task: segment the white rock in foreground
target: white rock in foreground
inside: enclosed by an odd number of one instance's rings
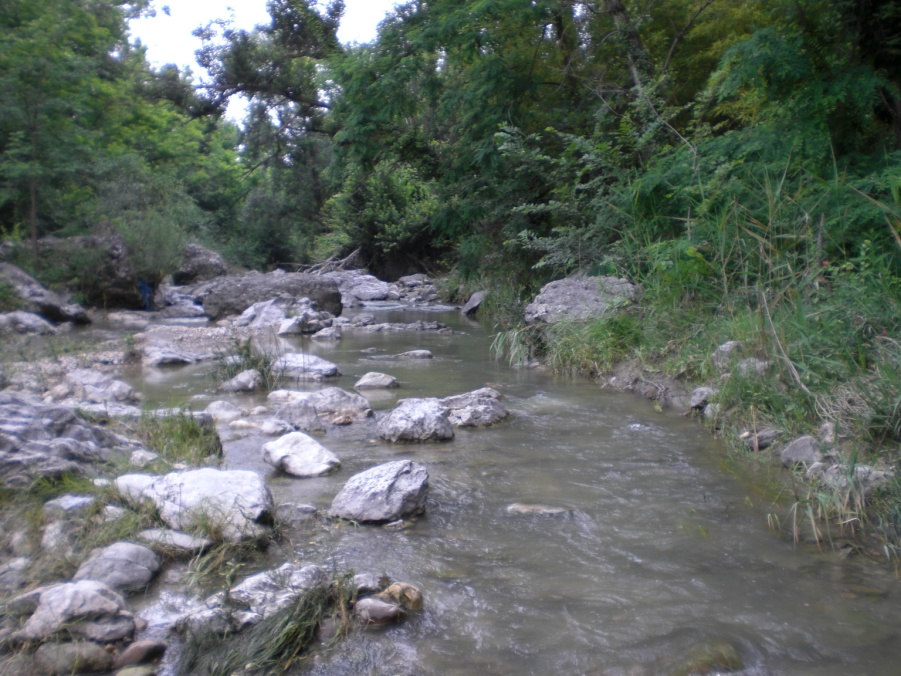
[[[293,476],[302,477],[314,477],[329,473],[340,466],[340,459],[333,453],[307,434],[300,432],[291,432],[274,441],[263,444],[263,460],[277,469]]]
[[[218,531],[224,540],[235,541],[258,536],[264,532],[260,522],[268,518],[273,508],[272,497],[262,478],[254,472],[243,470],[218,470],[211,467],[181,472],[175,472],[157,477],[142,475],[122,475],[114,483],[121,494],[133,500],[148,499],[155,505],[162,520],[175,530],[189,530],[207,524]]]
[[[331,506],[331,515],[360,522],[383,522],[392,521],[424,511],[428,490],[428,473],[424,465],[408,460],[401,460],[383,464],[352,476],[334,499]]]

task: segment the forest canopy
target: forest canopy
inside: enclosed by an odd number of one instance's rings
[[[768,181],[779,181],[794,237],[816,237],[825,259],[857,256],[864,241],[897,253],[901,136],[901,8],[887,0],[763,0],[746,4],[721,0],[445,0],[408,2],[389,14],[372,44],[346,47],[336,39],[344,3],[306,0],[269,0],[270,23],[245,32],[213,18],[196,32],[204,40],[197,61],[210,75],[210,86],[200,87],[175,65],[153,70],[128,34],[128,19],[151,10],[146,0],[8,0],[0,11],[0,222],[4,237],[25,238],[115,230],[138,247],[150,231],[162,242],[204,241],[250,267],[295,266],[358,249],[373,271],[390,277],[416,270],[456,270],[465,279],[500,270],[532,287],[551,276],[618,265],[625,248],[704,252],[712,233],[706,231],[726,210],[740,208],[760,221]],[[223,105],[235,94],[250,100],[246,118],[239,126],[222,117]],[[163,275],[178,247],[153,262]]]

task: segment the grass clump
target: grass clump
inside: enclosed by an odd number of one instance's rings
[[[3,536],[0,540],[0,546],[6,546],[15,534],[24,535],[26,540],[24,544],[33,554],[28,570],[28,583],[43,583],[70,578],[93,549],[106,546],[115,542],[133,539],[140,530],[160,526],[160,521],[156,510],[146,505],[136,509],[125,508],[119,516],[111,518],[105,511],[106,506],[118,502],[119,498],[113,486],[97,486],[87,477],[72,472],[57,476],[37,479],[26,488],[17,490],[7,489],[0,490],[0,507]],[[63,495],[79,495],[93,497],[95,501],[75,516],[50,519],[44,512],[46,502]],[[65,525],[58,535],[58,546],[48,549],[41,544],[47,525],[57,521]]]
[[[0,312],[8,312],[23,309],[24,305],[23,301],[16,291],[12,284],[4,280],[0,279]]]
[[[261,375],[262,387],[267,392],[278,388],[281,378],[281,374],[275,367],[278,356],[258,346],[252,338],[241,339],[233,338],[230,345],[230,349],[220,356],[214,374],[215,380],[221,384],[248,370],[255,370]]]
[[[228,641],[223,641],[221,636],[210,631],[189,636],[180,656],[178,673],[200,673],[225,676],[237,673],[284,673],[303,664],[308,657],[319,627],[326,620],[334,621],[340,629],[337,636],[349,628],[351,621],[350,607],[355,595],[351,573],[337,577],[330,585],[305,592],[286,607],[240,634],[230,636]]]
[[[133,431],[135,436],[145,445],[155,451],[169,464],[184,463],[194,466],[208,464],[212,461],[217,465],[222,456],[222,445],[214,426],[205,424],[192,415],[190,411],[181,410],[172,415],[160,416],[144,412],[135,424]]]

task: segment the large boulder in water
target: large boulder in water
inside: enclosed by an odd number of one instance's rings
[[[573,276],[546,284],[535,298],[525,309],[525,320],[527,324],[550,324],[563,320],[583,321],[602,316],[620,304],[634,300],[638,297],[638,288],[625,279],[612,277]]]
[[[332,421],[347,421],[360,420],[372,416],[372,410],[368,400],[361,395],[354,392],[349,392],[337,387],[325,387],[314,391],[275,390],[268,395],[268,402],[278,407],[276,415],[282,415],[283,411],[301,408],[309,408],[319,417]]]
[[[200,302],[208,316],[215,319],[230,315],[238,315],[253,304],[278,297],[297,298],[306,297],[315,303],[317,308],[338,315],[342,312],[341,295],[335,282],[316,275],[305,273],[290,273],[277,270],[269,273],[251,272],[240,275],[223,276],[193,287],[188,291],[196,302]]]
[[[290,475],[300,477],[312,477],[324,475],[339,467],[341,462],[337,456],[310,436],[302,432],[291,432],[274,441],[263,444],[263,460],[278,469]]]
[[[466,393],[443,398],[439,402],[448,409],[450,422],[456,427],[480,427],[493,425],[507,418],[509,414],[508,410],[500,400],[502,395],[492,388],[485,387]]]
[[[212,279],[226,275],[228,271],[227,265],[222,257],[217,253],[194,243],[189,243],[184,247],[182,262],[179,268],[173,275],[173,283],[177,285],[184,285]]]
[[[57,323],[70,321],[81,324],[91,323],[83,307],[68,303],[58,295],[47,289],[36,280],[19,268],[11,264],[0,262],[0,282],[4,282],[10,287],[21,303],[21,309],[30,312],[38,314],[53,322]]]
[[[402,460],[382,464],[352,476],[334,499],[331,506],[331,515],[360,522],[383,522],[394,521],[410,515],[418,514],[424,510],[428,492],[428,472],[424,466],[409,460]]]
[[[454,437],[454,431],[448,416],[450,411],[437,398],[409,398],[400,400],[395,408],[377,422],[377,433],[381,438],[392,442],[403,441],[415,442],[449,440]]]

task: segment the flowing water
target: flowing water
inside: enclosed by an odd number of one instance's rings
[[[261,437],[236,435],[225,440],[226,466],[265,472],[277,501],[312,503],[324,510],[350,475],[386,461],[409,457],[428,466],[431,490],[426,513],[405,531],[319,523],[288,532],[284,543],[271,549],[267,566],[289,557],[342,570],[383,573],[423,589],[426,608],[402,624],[378,631],[356,632],[305,668],[313,674],[668,674],[698,646],[727,642],[736,648],[747,674],[901,674],[898,586],[894,576],[873,564],[800,547],[767,528],[767,512],[785,510],[768,504],[741,470],[729,471],[724,449],[695,422],[673,413],[661,414],[642,398],[602,391],[589,382],[560,379],[539,370],[515,370],[490,359],[486,330],[451,313],[399,314],[385,309],[378,320],[438,319],[455,327],[455,334],[411,333],[371,334],[349,332],[334,347],[297,341],[289,349],[307,349],[339,364],[344,374],[337,384],[348,389],[367,370],[395,374],[402,388],[372,395],[373,409],[390,409],[398,397],[450,395],[489,384],[502,392],[513,417],[490,429],[463,430],[449,443],[392,445],[377,440],[373,424],[356,424],[330,429],[318,439],[342,458],[342,470],[324,479],[293,479],[276,475],[260,460]],[[142,384],[146,396],[159,402],[197,394],[210,383],[202,369],[173,371],[157,382]],[[565,517],[509,516],[505,507],[515,502],[565,507],[571,512]],[[420,347],[434,352],[432,361],[400,361],[392,355]],[[191,404],[201,408],[210,397],[201,395]]]

